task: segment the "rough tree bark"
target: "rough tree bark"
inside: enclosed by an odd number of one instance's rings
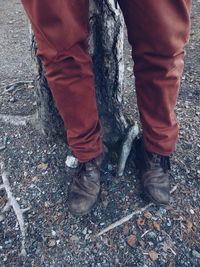
[[[115,0],[90,0],[90,32],[91,32],[89,40],[90,47],[90,51],[93,61],[93,66],[95,78],[97,101],[100,119],[103,126],[103,140],[107,147],[113,149],[120,146],[120,145],[127,135],[128,138],[128,146],[131,146],[132,140],[136,132],[131,127],[128,123],[122,109],[123,105],[123,88],[124,66],[123,52],[124,40],[124,23],[122,14],[118,5]],[[48,87],[45,77],[45,72],[40,59],[36,57],[37,47],[34,37],[32,44],[34,57],[36,58],[39,74],[38,78],[36,80],[38,112],[39,121],[41,122],[40,129],[48,136],[60,135],[61,136],[65,135],[63,123],[54,105],[50,90]]]

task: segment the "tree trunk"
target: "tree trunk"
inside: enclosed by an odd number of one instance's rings
[[[122,15],[119,6],[117,6],[114,0],[93,0],[91,7],[91,39],[91,53],[93,61],[97,99],[100,119],[104,129],[103,136],[104,142],[108,145],[113,145],[119,143],[124,137],[128,124],[122,111],[122,101],[124,69],[123,49],[124,43],[124,24]]]
[[[90,47],[90,51],[93,61],[93,66],[95,78],[97,101],[100,119],[103,126],[103,140],[109,149],[110,148],[119,147],[127,132],[130,127],[123,113],[123,103],[122,99],[123,91],[124,63],[123,55],[124,37],[124,23],[121,11],[115,0],[92,0],[90,3],[90,28],[91,32],[89,40]],[[50,90],[48,87],[45,77],[45,72],[40,59],[36,57],[37,46],[33,36],[32,45],[35,59],[37,63],[39,76],[36,80],[36,89],[39,121],[41,122],[40,129],[48,136],[60,135],[61,136],[65,135],[64,125],[54,104]]]

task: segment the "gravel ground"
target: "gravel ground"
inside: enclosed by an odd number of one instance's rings
[[[65,166],[65,160],[68,153],[68,149],[62,140],[47,140],[30,125],[22,126],[9,125],[0,120],[0,161],[4,162],[12,192],[21,208],[31,208],[24,215],[25,226],[27,230],[25,244],[27,256],[20,256],[22,237],[13,208],[3,213],[1,212],[7,202],[7,196],[4,189],[0,189],[0,266],[150,266],[200,266],[200,166],[199,119],[200,115],[199,98],[200,72],[199,68],[200,16],[200,1],[194,0],[193,5],[191,41],[187,48],[187,55],[178,104],[176,109],[180,126],[180,137],[176,152],[172,158],[171,186],[177,185],[169,206],[158,208],[154,206],[149,207],[146,211],[134,216],[130,221],[99,237],[95,235],[110,224],[134,211],[139,210],[146,205],[140,195],[136,178],[136,170],[128,168],[123,179],[117,179],[114,174],[116,166],[108,163],[102,172],[103,180],[103,187],[100,204],[90,215],[79,218],[75,218],[69,214],[66,203],[66,187],[69,183],[72,175]],[[27,23],[21,4],[16,0],[0,0],[0,60],[1,64],[0,75],[0,114],[24,116],[34,114],[35,110],[34,89],[31,83],[8,92],[4,89],[8,84],[19,81],[32,81],[34,71],[29,50],[29,37]],[[130,48],[127,44],[125,51],[126,55],[125,110],[133,119],[134,96],[133,87],[132,64],[130,56]],[[6,136],[6,149],[1,149]],[[137,111],[134,111],[134,118],[138,118]]]

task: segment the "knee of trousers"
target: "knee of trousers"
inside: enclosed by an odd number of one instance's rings
[[[185,46],[188,42],[188,37],[183,36],[179,38],[176,37],[172,35],[173,36],[165,37],[167,36],[162,36],[159,40],[155,38],[155,39],[141,41],[138,43],[133,41],[131,44],[132,44],[133,49],[132,53],[133,55],[133,59],[135,60],[143,58],[146,55],[151,57],[152,56],[156,59],[157,57],[165,59],[171,59],[175,58],[179,56],[183,58],[185,54],[184,48]]]
[[[154,32],[145,30],[145,32],[141,33],[135,31],[129,27],[128,32],[129,41],[132,46],[133,50],[133,54],[140,57],[144,54],[154,55],[155,57],[158,56],[165,58],[172,58],[178,55],[183,54],[185,45],[189,42],[190,23],[189,22],[182,25],[176,26],[172,29],[169,25],[165,25],[159,29],[155,30]]]
[[[62,65],[62,66],[70,64],[73,64],[73,62],[76,62],[81,65],[82,64],[91,63],[91,59],[88,52],[88,45],[86,41],[81,42],[83,43],[77,43],[68,48],[62,49],[63,50],[58,50],[54,47],[46,46],[45,47],[41,46],[38,48],[37,55],[42,61],[44,65],[45,68],[48,68],[48,66],[58,65]]]

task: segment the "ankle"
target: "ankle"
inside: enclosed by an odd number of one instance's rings
[[[147,151],[146,148],[144,148],[147,155],[150,160],[153,160],[159,162],[161,167],[163,168],[164,172],[168,172],[166,171],[170,170],[171,166],[170,165],[170,156],[161,155],[156,153]]]

